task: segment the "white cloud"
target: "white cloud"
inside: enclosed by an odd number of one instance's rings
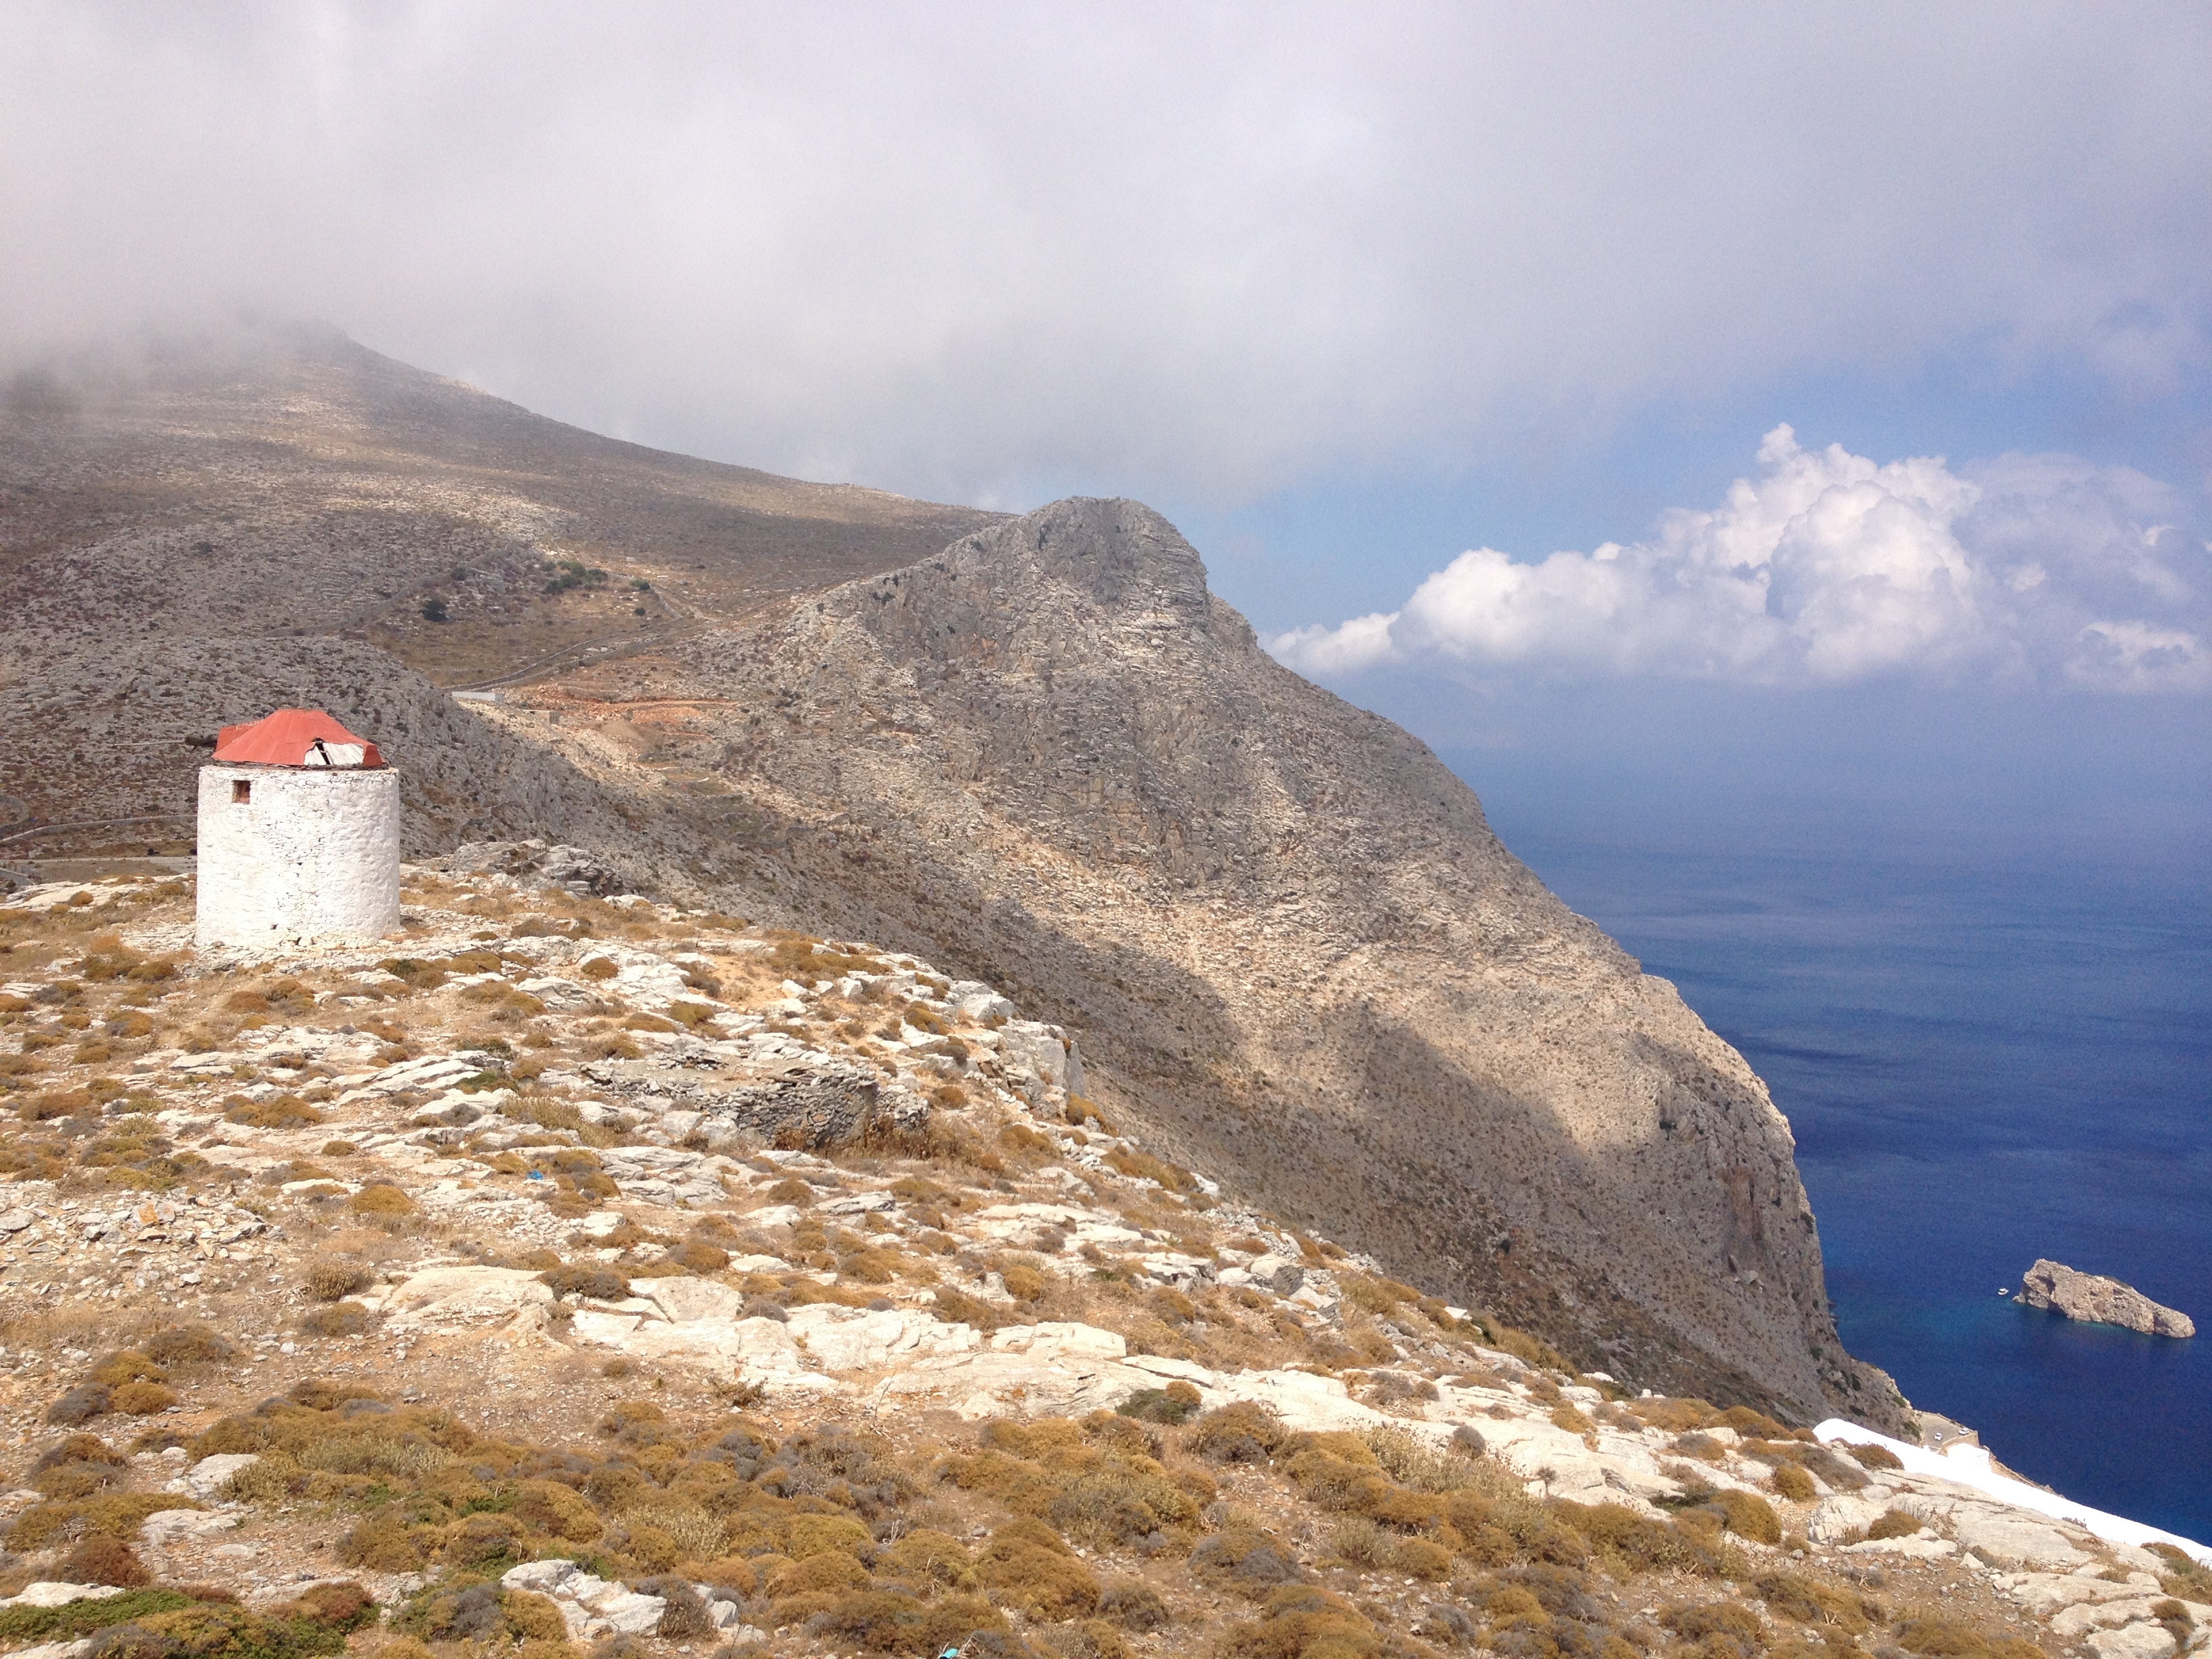
[[[594,428],[745,463],[939,495],[1024,503],[1066,487],[1238,503],[1322,473],[1437,469],[1476,450],[1545,447],[1656,404],[1720,405],[1806,374],[1889,372],[1954,351],[1999,373],[2045,368],[2154,396],[2203,372],[2212,275],[2202,66],[2212,54],[2212,8],[2172,0],[2124,7],[1865,0],[1844,8],[1259,3],[587,4],[577,0],[235,0],[197,6],[14,0],[0,61],[0,347],[214,300],[327,317],[371,345]]]
[[[2206,589],[2212,558],[2160,520],[2176,507],[2172,491],[2138,473],[2063,457],[2006,457],[1955,472],[1936,457],[1878,464],[1836,445],[1808,451],[1784,424],[1761,442],[1759,476],[1736,481],[1717,509],[1668,511],[1647,539],[1518,562],[1492,548],[1473,549],[1423,581],[1400,611],[1286,632],[1267,641],[1279,660],[1322,678],[1338,678],[1383,665],[1428,662],[1577,675],[1649,675],[1778,684],[1843,684],[1888,676],[2051,680],[2114,691],[2212,689],[2212,607]]]

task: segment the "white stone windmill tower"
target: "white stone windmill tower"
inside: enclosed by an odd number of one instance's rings
[[[259,949],[374,941],[400,927],[399,867],[401,799],[398,775],[385,764],[378,748],[320,710],[284,708],[256,722],[222,727],[211,763],[201,769],[198,788],[197,943],[199,948]]]

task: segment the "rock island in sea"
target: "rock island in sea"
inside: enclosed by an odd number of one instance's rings
[[[2020,1299],[2025,1305],[2051,1310],[2077,1321],[2113,1324],[2148,1334],[2182,1338],[2194,1337],[2196,1327],[2188,1316],[2158,1304],[2117,1279],[2082,1273],[2047,1259],[2040,1259],[2025,1273]]]

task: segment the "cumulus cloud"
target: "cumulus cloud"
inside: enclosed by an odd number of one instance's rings
[[[2138,472],[2062,456],[2008,456],[1954,471],[1936,457],[1878,463],[1835,445],[1808,450],[1784,424],[1762,441],[1757,475],[1735,481],[1717,508],[1667,512],[1645,539],[1520,562],[1494,548],[1472,549],[1422,581],[1400,610],[1285,632],[1267,642],[1279,660],[1320,678],[1340,679],[1379,665],[1433,663],[1574,675],[1651,676],[1772,684],[1838,684],[1898,676],[2065,683],[2107,691],[2197,690],[2212,688],[2212,550],[2176,531],[2177,493]]]

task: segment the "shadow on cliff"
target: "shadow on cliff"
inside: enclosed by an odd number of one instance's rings
[[[1215,988],[1164,957],[1121,946],[1105,951],[940,865],[911,866],[896,885],[878,873],[858,884],[832,842],[804,837],[786,854],[787,867],[818,883],[823,930],[871,938],[1006,989],[1030,1016],[1065,1024],[1080,1034],[1092,1093],[1145,1142],[1218,1180],[1231,1194],[1375,1257],[1389,1273],[1538,1334],[1587,1370],[1602,1370],[1635,1386],[1745,1405],[1802,1422],[1822,1411],[1818,1399],[1785,1398],[1619,1288],[1601,1269],[1548,1249],[1476,1189],[1468,1173],[1514,1140],[1559,1171],[1570,1190],[1594,1190],[1595,1167],[1542,1102],[1469,1076],[1418,1032],[1367,1010],[1335,1009],[1316,1039],[1363,1054],[1366,1082],[1337,1110],[1306,1099],[1295,1084],[1245,1064],[1255,1044]],[[1419,1102],[1418,1139],[1368,1109],[1387,1095]]]

